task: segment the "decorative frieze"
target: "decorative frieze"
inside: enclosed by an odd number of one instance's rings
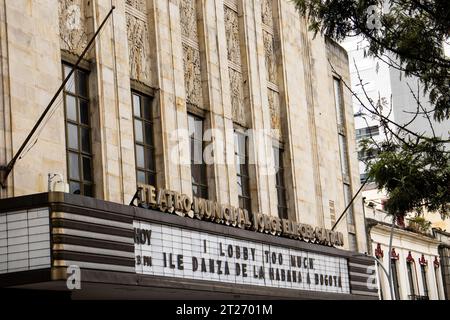
[[[201,66],[200,63],[200,52],[194,48],[183,43],[184,61],[185,87],[186,91],[186,98],[187,102],[200,108],[203,104],[202,97]]]
[[[192,40],[198,43],[198,30],[197,21],[196,4],[196,0],[180,0],[180,14],[181,26],[182,36]]]
[[[60,37],[60,44],[62,49],[77,55],[81,55],[88,42],[88,30],[86,22],[86,13],[88,2],[81,0],[59,0],[59,15]]]
[[[184,71],[186,102],[191,105],[201,108],[204,106],[203,100],[202,87],[201,62],[199,44],[199,38],[197,22],[197,11],[196,0],[180,0],[180,19],[182,38],[183,51]]]
[[[131,7],[143,13],[147,13],[147,11],[146,0],[126,0],[126,4]]]
[[[277,84],[277,64],[274,45],[274,39],[273,35],[265,31],[263,31],[263,37],[265,52],[265,57],[267,77],[267,81],[268,81],[274,84]]]
[[[269,88],[268,89],[268,99],[271,118],[271,126],[272,132],[274,137],[280,140],[282,140],[281,129],[281,117],[280,102],[279,93]]]
[[[264,25],[271,29],[275,28],[274,27],[273,2],[272,0],[261,0],[261,11],[262,21]]]
[[[225,14],[225,28],[227,45],[228,59],[230,61],[237,65],[241,65],[241,52],[240,43],[239,26],[239,22],[238,13],[231,9],[226,6],[224,7]]]
[[[128,41],[129,57],[130,78],[138,81],[150,86],[152,85],[151,72],[150,45],[149,27],[146,17],[147,12],[145,0],[127,0],[126,15]]]
[[[225,1],[224,11],[225,27],[227,47],[227,53],[229,68],[231,97],[233,120],[238,123],[244,126],[247,126],[246,115],[244,105],[244,96],[242,66],[241,46],[240,37],[238,9],[236,1]]]
[[[234,121],[245,126],[246,124],[246,119],[244,107],[244,95],[242,74],[232,68],[229,68],[230,86],[231,91],[232,113]]]
[[[261,10],[262,28],[264,48],[267,85],[268,101],[271,117],[271,127],[274,137],[282,141],[281,126],[281,118],[280,101],[278,85],[278,72],[277,68],[278,62],[278,57],[275,46],[275,42],[277,34],[275,26],[273,0],[261,0]]]

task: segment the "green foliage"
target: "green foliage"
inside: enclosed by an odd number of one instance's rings
[[[450,118],[450,59],[444,56],[443,44],[450,36],[450,0],[391,0],[387,6],[382,4],[387,1],[377,0],[292,0],[300,11],[309,21],[310,30],[340,40],[350,36],[361,35],[369,42],[368,55],[380,56],[386,53],[392,54],[400,61],[400,65],[407,76],[415,76],[419,78],[428,94],[434,107],[433,115],[436,120],[441,121]],[[370,140],[363,141],[361,145],[362,151],[367,154],[376,154],[377,158],[368,162],[369,178],[375,182],[379,188],[387,191],[389,199],[385,205],[389,213],[402,216],[409,212],[421,212],[424,208],[429,211],[438,212],[447,217],[450,211],[450,163],[447,136],[443,140],[421,136],[397,125],[396,130],[389,129],[390,121],[380,117],[380,124],[388,134],[387,140],[380,144]],[[372,5],[385,9],[378,16],[380,25],[375,28],[370,24],[374,18],[373,11],[367,9]]]
[[[416,231],[424,233],[428,233],[432,225],[432,223],[421,216],[416,216],[416,217],[409,219],[409,228],[410,228]]]
[[[385,209],[391,214],[400,215],[415,211],[420,213],[424,208],[432,212],[439,212],[444,216],[448,215],[450,208],[450,155],[445,149],[445,144],[432,141],[421,141],[415,144],[397,143],[385,143],[375,146],[366,141],[362,148],[368,150],[375,148],[380,149],[377,158],[368,163],[369,177],[375,181],[380,189],[386,190],[389,196]]]

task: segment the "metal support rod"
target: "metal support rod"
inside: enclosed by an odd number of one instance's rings
[[[373,259],[377,263],[377,267],[379,265],[382,269],[388,279],[389,280],[390,278],[390,274],[384,266],[383,267],[382,261],[375,257],[370,255],[358,254],[359,255],[355,255],[355,257],[359,257],[357,256],[363,257],[367,257]],[[389,281],[389,286],[392,294],[392,290],[393,290],[391,282]]]
[[[333,232],[337,226],[345,215],[349,209],[353,204],[353,203],[361,192],[367,183],[369,179],[366,179],[359,189],[357,193],[355,194],[350,202],[345,209],[336,222],[333,226],[332,229]]]
[[[7,178],[14,167],[20,156],[43,121],[54,103],[63,90],[65,86],[89,50],[91,46],[113,12],[116,6],[112,6],[112,7],[108,14],[105,18],[92,38],[87,45],[82,53],[79,57],[76,63],[72,69],[66,77],[53,97],[36,123],[22,144],[17,152],[7,166],[0,169],[0,184],[3,188],[7,186],[6,185]]]
[[[393,215],[393,219],[391,229],[389,247],[389,251],[388,255],[389,261],[389,270],[388,279],[390,287],[391,296],[391,300],[397,300],[397,298],[394,294],[393,286],[392,269],[392,260],[391,256],[393,239],[394,230],[395,230],[396,217],[397,216]]]

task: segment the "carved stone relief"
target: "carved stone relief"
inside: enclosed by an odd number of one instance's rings
[[[197,16],[196,11],[196,0],[180,0],[180,16],[182,32],[182,35],[188,38],[197,42],[198,40]]]
[[[228,53],[228,60],[238,65],[241,65],[241,53],[239,33],[239,26],[238,13],[231,9],[225,6],[224,11],[225,9],[225,25],[226,37]]]
[[[86,1],[80,0],[59,0],[59,14],[60,40],[61,48],[77,55],[81,55],[88,42],[86,19]]]
[[[130,66],[130,78],[141,82],[151,86],[151,72],[150,51],[148,23],[128,13],[126,15],[128,39],[129,56]]]
[[[281,138],[281,118],[280,101],[279,94],[276,92],[270,89],[268,89],[268,98],[271,117],[271,128],[277,130],[278,130],[278,133],[279,137],[277,138]]]
[[[263,24],[264,24],[270,28],[273,28],[274,26],[273,13],[272,1],[274,0],[261,0],[261,10],[262,20]]]
[[[231,94],[232,110],[233,120],[238,123],[242,125],[246,126],[246,117],[244,107],[244,95],[242,74],[239,72],[229,67],[229,71]]]
[[[204,104],[203,102],[202,85],[201,64],[197,23],[196,0],[180,0],[180,20],[182,35],[183,47],[184,74],[186,97],[186,103],[202,108]]]
[[[146,0],[126,0],[126,4],[134,8],[143,13],[146,13],[147,9],[146,4]]]
[[[184,68],[185,80],[186,98],[187,102],[201,108],[203,104],[202,95],[201,68],[200,61],[200,55],[199,51],[192,47],[185,44],[183,45],[184,57]]]
[[[265,31],[264,30],[263,34],[265,53],[265,57],[267,76],[267,80],[275,84],[277,84],[277,67],[276,56],[274,48],[274,37],[269,33]]]

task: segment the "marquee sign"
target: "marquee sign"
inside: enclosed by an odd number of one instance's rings
[[[135,239],[136,274],[181,278],[203,281],[216,281],[241,285],[250,285],[301,290],[349,294],[350,290],[347,260],[341,257],[337,257],[250,241],[245,241],[230,237],[189,230],[153,223],[134,221]]]
[[[179,215],[222,224],[244,229],[267,233],[329,246],[344,246],[343,233],[341,233],[318,227],[315,228],[307,224],[298,223],[290,220],[282,219],[276,216],[272,216],[256,213],[250,214],[247,210],[227,205],[222,205],[216,202],[195,197],[192,199],[188,196],[176,192],[163,189],[158,189],[154,186],[140,185],[138,201],[140,206],[146,208],[159,210],[165,212],[175,213]]]

